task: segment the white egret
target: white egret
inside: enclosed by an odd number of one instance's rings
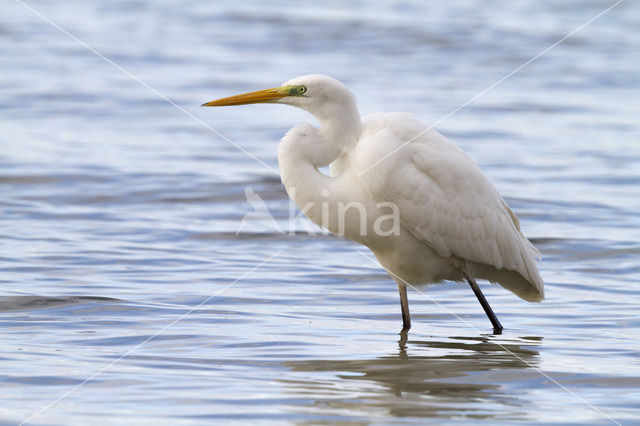
[[[334,233],[367,246],[398,284],[404,330],[411,326],[406,286],[439,283],[444,280],[458,281],[467,280],[493,325],[495,333],[501,333],[502,327],[475,281],[477,277],[501,285],[527,301],[540,301],[544,298],[543,282],[535,265],[541,254],[521,232],[518,219],[472,159],[438,132],[421,124],[406,113],[376,113],[361,118],[354,95],[340,82],[325,75],[307,75],[290,80],[279,87],[252,92],[208,102],[202,106],[221,106],[257,103],[282,103],[302,108],[316,117],[321,125],[318,129],[307,123],[297,125],[284,136],[277,149],[282,181],[289,195],[310,220]],[[317,169],[331,164],[329,177]]]

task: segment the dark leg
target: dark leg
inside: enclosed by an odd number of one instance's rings
[[[494,328],[494,334],[501,334],[503,328],[498,319],[474,279],[469,277],[465,275],[468,282],[479,301],[484,310],[486,314],[489,318]]]
[[[398,283],[403,321],[403,331],[410,329],[411,325],[408,300],[406,285]]]

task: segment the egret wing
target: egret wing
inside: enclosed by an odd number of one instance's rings
[[[399,209],[401,223],[405,228],[434,249],[440,256],[447,257],[453,255],[464,260],[493,267],[499,270],[506,269],[517,272],[535,288],[539,294],[538,300],[543,297],[543,284],[536,266],[540,253],[524,236],[520,230],[519,221],[493,186],[472,159],[436,131],[426,127],[406,114],[376,114],[365,118],[363,140],[370,141],[362,146],[368,153],[358,168],[363,170],[369,167],[367,178],[362,180],[375,199],[396,203]],[[531,295],[522,297],[532,300],[537,298]]]

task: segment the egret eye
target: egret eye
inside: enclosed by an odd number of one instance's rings
[[[299,86],[298,89],[298,93],[300,94],[304,94],[308,91],[307,90],[306,86]]]

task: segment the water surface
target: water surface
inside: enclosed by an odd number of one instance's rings
[[[197,107],[203,102],[242,91],[271,87],[295,76],[313,72],[334,75],[354,89],[362,112],[409,111],[425,123],[434,123],[609,6],[608,2],[441,2],[389,2],[374,9],[363,3],[315,2],[313,6],[227,2],[212,5],[186,0],[178,2],[27,2],[31,7],[130,73],[125,74],[15,1],[4,4],[0,24],[0,278],[2,423],[62,424],[113,423],[193,424],[230,422],[471,423],[637,423],[640,416],[640,299],[640,173],[638,3],[624,2],[436,127],[475,159],[520,217],[524,230],[544,255],[540,266],[548,298],[541,304],[528,304],[502,288],[480,284],[507,330],[497,337],[468,286],[452,283],[409,294],[414,325],[407,337],[399,334],[401,322],[395,285],[362,247],[318,232],[281,233],[266,219],[239,225],[251,208],[244,199],[246,186],[260,195],[282,229],[288,229],[290,206],[277,175],[276,142],[289,127],[310,117],[289,107],[269,105],[212,110]]]

